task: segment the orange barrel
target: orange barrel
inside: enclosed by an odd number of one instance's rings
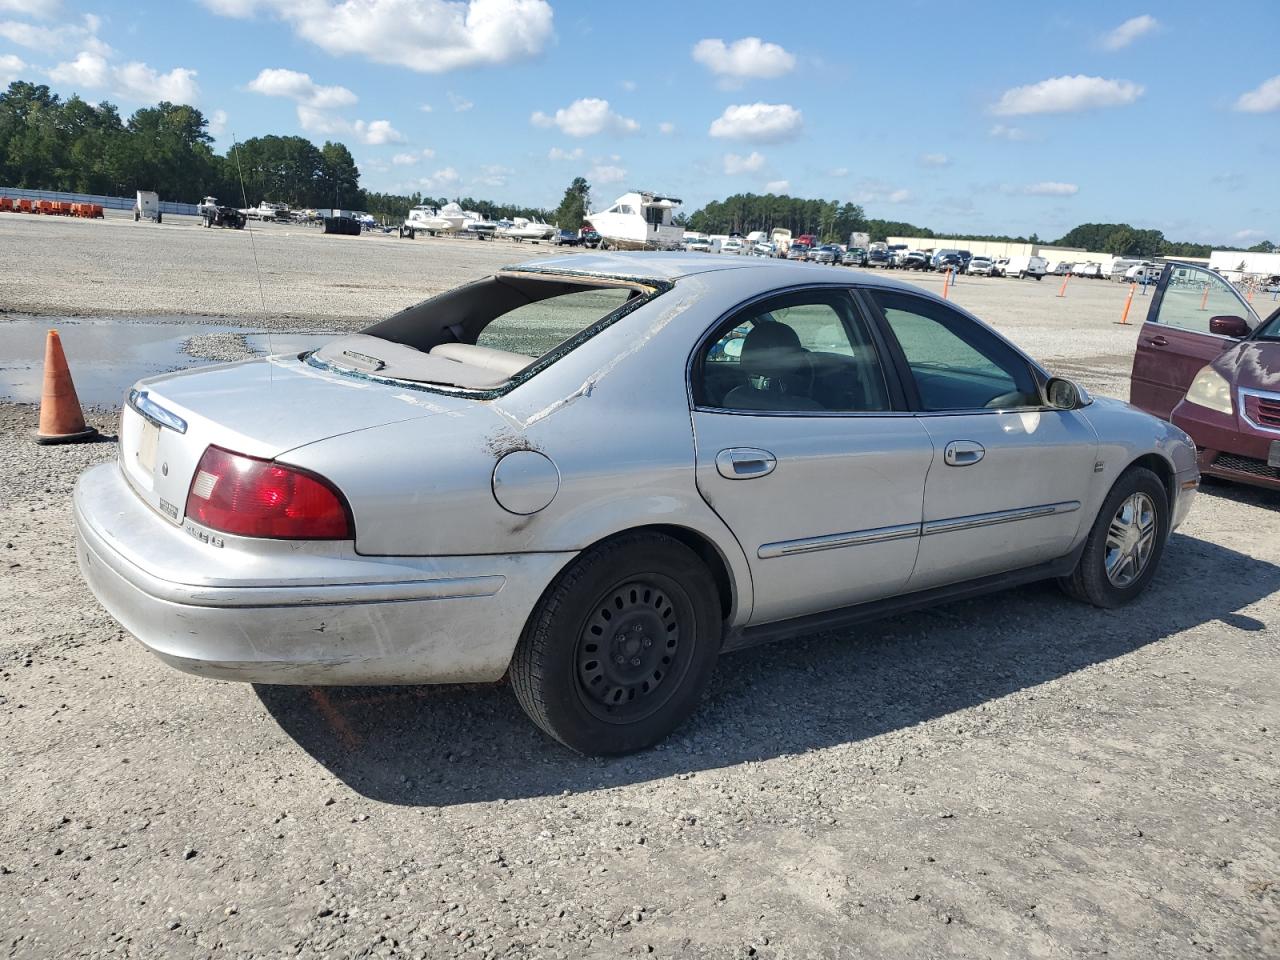
[[[31,199],[23,198],[18,201],[18,208],[19,212],[28,213],[32,212],[33,208]]]
[[[12,212],[14,209],[13,200],[6,197],[0,197],[0,212]]]

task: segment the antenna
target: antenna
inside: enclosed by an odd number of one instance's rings
[[[250,237],[252,254],[262,310],[265,330],[268,340],[268,353],[274,353],[271,330],[270,326],[267,322],[267,309],[261,272],[256,252],[256,242],[254,238],[254,230],[248,222],[249,218],[246,212],[246,228]],[[238,139],[233,131],[233,144],[232,149],[235,155],[238,176],[245,210],[249,209],[240,157]]]

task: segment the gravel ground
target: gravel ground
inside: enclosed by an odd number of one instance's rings
[[[34,408],[0,404],[0,810],[0,957],[605,957],[1280,957],[1280,496],[1239,487],[1208,484],[1146,596],[1122,611],[1093,611],[1043,585],[725,657],[699,714],[671,741],[639,757],[583,760],[538,735],[503,686],[304,689],[213,683],[177,674],[149,656],[99,608],[75,572],[68,493],[84,466],[114,457],[114,415],[93,416],[106,439],[78,447],[38,447],[29,441]],[[260,328],[255,285],[231,277],[247,235],[168,224],[25,222],[0,215],[0,250],[21,249],[43,267],[16,280],[15,311],[55,315],[121,311],[225,315]],[[258,248],[282,316],[330,329],[376,315],[530,252],[492,243],[323,238],[282,229]],[[1051,283],[961,280],[955,299],[1098,392],[1124,395],[1135,331],[1116,326],[1124,293],[1111,285],[1079,283],[1060,301]],[[196,342],[198,356],[232,356],[240,342]]]

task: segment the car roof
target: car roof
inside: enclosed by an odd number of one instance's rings
[[[854,285],[919,291],[911,285],[873,273],[852,273],[846,268],[824,266],[770,258],[722,257],[704,254],[677,252],[606,252],[541,258],[504,268],[509,271],[596,276],[604,278],[665,281],[672,282],[690,276],[749,270],[756,272],[772,271],[772,284],[779,287],[809,283],[838,282]]]

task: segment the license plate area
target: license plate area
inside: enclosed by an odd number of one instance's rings
[[[1268,458],[1267,462],[1269,466],[1276,468],[1280,468],[1280,441],[1272,441],[1270,444]]]
[[[139,443],[136,453],[137,464],[146,475],[154,476],[155,466],[160,437],[160,426],[143,418],[139,439]]]

